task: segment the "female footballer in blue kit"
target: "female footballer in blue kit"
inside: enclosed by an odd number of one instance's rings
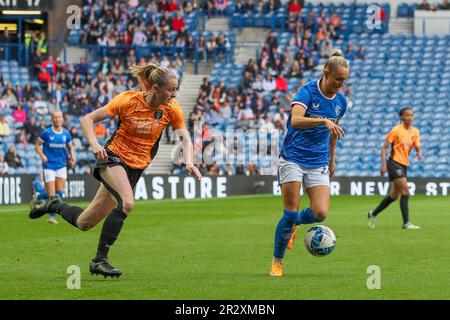
[[[52,115],[52,126],[43,131],[35,144],[35,149],[41,159],[43,166],[45,186],[49,198],[51,198],[56,196],[63,197],[65,188],[65,184],[67,177],[67,165],[73,166],[75,162],[75,152],[72,143],[72,136],[67,130],[63,128],[64,119],[61,111],[55,111]],[[54,213],[50,213],[48,222],[57,224]],[[41,195],[46,196],[43,192]]]
[[[297,225],[324,221],[328,214],[330,201],[329,176],[333,177],[335,167],[334,158],[336,141],[344,135],[344,131],[339,126],[339,120],[345,113],[347,106],[346,98],[339,92],[349,75],[349,62],[343,58],[341,50],[333,50],[332,54],[323,67],[323,76],[318,80],[310,81],[301,88],[294,97],[291,104],[292,110],[288,120],[288,129],[280,155],[278,166],[278,176],[284,207],[284,212],[278,224],[275,232],[274,251],[270,274],[272,276],[283,276],[283,259],[286,248],[292,248],[294,242]],[[299,212],[300,198],[300,192],[302,184],[310,200],[310,206]]]

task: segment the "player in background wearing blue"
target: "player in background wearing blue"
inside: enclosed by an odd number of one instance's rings
[[[336,141],[344,136],[344,131],[339,126],[339,119],[346,113],[347,103],[345,96],[339,92],[349,75],[349,62],[343,58],[341,50],[333,50],[332,54],[323,67],[323,75],[320,79],[307,82],[295,95],[291,104],[291,113],[289,117],[287,126],[288,130],[280,154],[278,166],[278,181],[281,188],[281,193],[284,206],[284,212],[276,228],[274,246],[274,251],[270,275],[279,277],[283,275],[283,258],[287,247],[292,248],[294,242],[297,225],[314,223],[324,221],[329,212],[330,195],[329,178],[333,176],[335,167],[334,161]],[[310,199],[310,206],[299,212],[301,183]]]
[[[69,132],[63,128],[63,115],[61,111],[57,111],[52,114],[52,126],[43,131],[40,136],[36,141],[35,148],[41,159],[43,165],[44,173],[45,188],[50,199],[56,196],[62,198],[64,194],[65,184],[67,177],[67,166],[72,167],[75,163],[75,154],[72,142],[72,138]],[[57,224],[54,213],[50,213],[48,221],[50,223]]]
[[[30,206],[31,208],[40,207],[44,204],[49,197],[45,188],[45,184],[42,173],[41,171],[40,173],[36,174],[33,181],[33,195],[31,203],[30,201]]]

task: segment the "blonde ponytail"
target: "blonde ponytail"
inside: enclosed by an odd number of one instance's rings
[[[326,62],[323,68],[327,70],[328,72],[333,73],[337,68],[339,66],[349,69],[349,61],[343,57],[342,51],[339,49],[333,49],[330,56]]]
[[[171,71],[163,67],[157,65],[153,63],[151,63],[143,67],[135,65],[130,66],[130,72],[144,84],[144,86],[148,88],[155,84],[159,86],[163,86],[169,77],[176,77]]]

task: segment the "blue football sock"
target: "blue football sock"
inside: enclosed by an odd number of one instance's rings
[[[38,200],[47,200],[49,197],[47,193],[48,192],[39,192],[38,197],[37,196]]]
[[[288,242],[290,238],[295,221],[297,217],[297,212],[294,211],[284,210],[284,213],[277,226],[275,234],[274,249],[274,257],[279,258],[283,258],[285,253]]]
[[[323,221],[318,219],[314,216],[310,207],[308,207],[298,212],[295,223],[296,225],[305,224],[310,224]]]
[[[56,194],[57,195],[62,199],[64,195],[64,191],[57,191]]]

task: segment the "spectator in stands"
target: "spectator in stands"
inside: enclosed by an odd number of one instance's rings
[[[5,157],[3,153],[0,153],[0,174],[4,174],[4,175],[8,174],[9,167],[7,162],[5,161]]]
[[[319,27],[319,29],[315,36],[315,40],[320,42],[328,40],[328,35],[324,27]]]
[[[278,0],[270,0],[265,3],[265,4],[263,12],[265,13],[276,12],[280,9],[281,5],[280,1]]]
[[[215,57],[216,50],[217,48],[217,44],[215,35],[211,35],[206,44],[208,56],[208,58],[213,57]]]
[[[355,59],[366,60],[367,56],[365,51],[365,47],[361,46],[358,50],[356,54],[355,55]]]
[[[274,31],[270,31],[268,37],[266,39],[265,43],[267,43],[269,47],[269,51],[272,51],[273,48],[278,48],[278,40]]]
[[[38,38],[36,39],[37,45],[37,49],[43,54],[41,55],[46,55],[48,51],[47,37],[44,31],[41,31]]]
[[[5,160],[8,164],[9,167],[14,168],[21,167],[22,165],[21,157],[17,154],[17,151],[14,145],[10,145],[5,156]]]
[[[34,98],[34,90],[35,90],[31,85],[30,83],[27,83],[25,86],[22,96],[22,99],[25,101],[30,100]]]
[[[27,140],[26,134],[24,129],[21,129],[17,135],[16,138],[16,143],[21,149],[25,149],[28,145],[29,144]]]
[[[298,0],[291,0],[288,5],[288,12],[289,16],[299,16],[301,12],[301,6]]]
[[[139,28],[136,28],[134,33],[133,38],[132,45],[135,46],[144,46],[147,42],[147,37],[145,33]]]
[[[2,95],[0,101],[0,112],[2,112],[2,109],[9,109],[10,107],[10,106],[6,98],[6,95]]]
[[[336,10],[335,9],[329,19],[329,24],[335,28],[333,29],[340,30],[343,28],[342,23],[342,21],[338,14]]]
[[[30,116],[27,122],[25,122],[24,127],[25,132],[27,135],[27,140],[32,143],[34,144],[37,138],[38,137],[39,137],[41,130],[36,121],[35,117],[32,116],[31,118]]]
[[[185,27],[185,20],[183,16],[183,12],[180,10],[176,12],[176,17],[173,18],[171,22],[171,26],[173,31],[179,31],[183,28]]]
[[[1,113],[0,115],[0,137],[5,137],[9,135],[10,133],[10,129],[8,124],[4,118],[4,117]]]
[[[417,10],[431,10],[432,8],[432,7],[428,2],[427,0],[422,0],[422,2],[417,6]]]
[[[10,107],[12,108],[18,105],[18,101],[17,97],[10,83],[7,83],[3,95],[5,99],[5,100],[9,106]]]
[[[318,23],[317,18],[313,9],[312,8],[309,12],[309,13],[304,22],[305,26],[305,28],[310,30],[314,33],[317,32],[318,28]]]
[[[44,90],[46,90],[48,87],[50,83],[51,79],[51,74],[43,67],[41,67],[41,69],[38,75],[38,81],[41,85]]]
[[[276,86],[276,90],[278,91],[282,91],[287,93],[288,88],[287,86],[287,82],[286,78],[285,78],[283,73],[280,73],[276,79],[275,80]]]
[[[111,73],[116,77],[118,77],[124,73],[125,73],[125,70],[122,64],[120,59],[115,57],[113,65],[111,68]]]
[[[166,0],[162,0],[158,2],[158,11],[160,12],[169,11],[169,2]]]
[[[22,125],[26,122],[27,114],[23,107],[22,103],[18,103],[17,107],[13,112],[13,117],[15,122],[17,123],[21,123]]]
[[[325,41],[325,42],[321,48],[320,51],[320,57],[328,59],[330,57],[332,49],[331,47],[331,43],[329,41]]]
[[[110,72],[112,67],[110,62],[109,61],[109,57],[105,55],[104,57],[103,55],[102,61],[99,65],[97,71],[103,73],[103,75],[105,75]]]
[[[217,14],[224,15],[225,13],[226,8],[228,3],[227,4],[227,0],[214,0],[214,8]]]
[[[206,40],[205,36],[201,35],[198,40],[197,47],[197,51],[200,58],[203,58],[203,62],[205,62],[206,63],[208,55],[208,52]]]
[[[256,75],[252,84],[252,89],[256,92],[263,92],[263,83],[262,83],[260,75],[258,75],[260,74]]]
[[[50,74],[51,75],[55,75],[57,71],[58,67],[56,62],[50,54],[47,59],[42,62],[41,67],[47,70]]]
[[[97,122],[94,126],[94,130],[96,138],[99,140],[103,140],[106,136],[106,128],[103,122]]]
[[[172,12],[179,10],[179,5],[177,1],[175,0],[169,0],[169,11]]]
[[[449,0],[443,0],[442,4],[439,4],[438,7],[439,10],[450,10],[450,4]]]

